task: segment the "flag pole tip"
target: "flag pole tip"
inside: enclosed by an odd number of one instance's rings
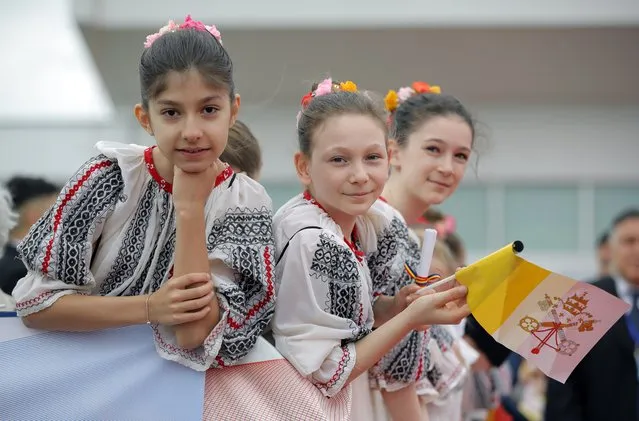
[[[515,253],[519,253],[523,251],[524,250],[524,246],[523,242],[516,240],[518,241],[514,241],[512,246]]]

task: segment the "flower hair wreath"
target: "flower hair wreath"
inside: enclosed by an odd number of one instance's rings
[[[358,90],[357,85],[353,82],[349,80],[349,81],[339,83],[337,82],[333,82],[332,78],[327,78],[318,84],[316,88],[312,91],[308,93],[302,98],[301,103],[302,107],[306,108],[312,99],[316,97],[328,94],[334,92],[342,91],[349,92],[357,92]]]
[[[356,84],[350,80],[343,82],[333,82],[332,78],[327,78],[318,84],[316,88],[302,97],[301,103],[302,109],[306,108],[313,98],[335,92],[358,92],[358,88]],[[300,110],[297,115],[297,122],[298,124],[302,114]]]
[[[148,35],[144,44],[144,48],[150,48],[153,43],[164,34],[186,29],[194,29],[199,31],[208,32],[216,38],[222,46],[221,32],[213,25],[205,25],[200,21],[196,21],[191,18],[191,15],[187,15],[184,22],[178,26],[172,19],[156,33]]]
[[[434,85],[430,85],[424,82],[416,81],[410,86],[401,88],[397,91],[390,89],[384,99],[385,106],[388,111],[392,113],[399,107],[399,105],[411,97],[416,95],[429,93],[432,94],[441,94],[441,90],[440,86]]]

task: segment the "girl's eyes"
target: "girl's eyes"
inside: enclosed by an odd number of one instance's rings
[[[177,116],[178,114],[177,110],[173,109],[165,109],[167,110],[162,110],[161,114],[167,117],[168,117],[172,118]]]
[[[169,118],[174,118],[179,116],[181,114],[175,109],[165,109],[161,111],[162,115]],[[213,106],[207,106],[202,109],[202,114],[207,115],[212,115],[216,114],[219,110],[217,107]]]
[[[342,164],[347,163],[347,159],[343,157],[339,156],[337,156],[330,158],[329,162],[332,162]],[[374,161],[382,159],[382,156],[379,154],[373,154],[366,157],[366,159],[370,161]]]
[[[436,154],[441,153],[441,149],[439,147],[435,146],[428,146],[423,149],[425,150],[432,153]],[[463,161],[468,161],[469,157],[469,155],[465,153],[459,153],[455,155],[455,159],[456,158]]]

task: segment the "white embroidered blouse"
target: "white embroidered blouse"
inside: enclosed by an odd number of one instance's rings
[[[355,241],[345,239],[340,228],[326,212],[305,192],[295,197],[278,210],[274,218],[274,232],[278,258],[276,265],[277,304],[272,324],[277,348],[301,374],[309,379],[327,396],[333,396],[341,390],[352,371],[356,360],[355,342],[371,332],[373,324],[373,304],[376,297],[388,288],[391,275],[403,268],[404,248],[396,243],[394,233],[399,221],[384,209],[373,208],[364,216],[356,218]],[[405,358],[386,359],[376,369],[382,376],[411,383],[420,363],[411,354],[410,358],[416,367],[399,367],[406,362]]]
[[[65,294],[120,296],[147,294],[156,290],[171,277],[175,251],[175,213],[171,195],[172,185],[160,177],[153,164],[152,148],[100,141],[96,146],[100,154],[92,158],[68,181],[54,205],[34,226],[18,248],[29,273],[19,282],[14,291],[18,315],[23,316],[46,309]],[[200,348],[189,350],[178,347],[172,330],[165,326],[153,325],[157,350],[161,356],[200,371],[233,364],[249,352],[270,320],[274,306],[272,206],[271,201],[262,186],[242,174],[236,174],[228,167],[218,177],[206,205],[206,241],[213,279],[221,312],[221,320]]]

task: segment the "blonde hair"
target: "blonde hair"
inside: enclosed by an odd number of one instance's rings
[[[456,260],[453,254],[448,246],[441,240],[437,240],[435,244],[433,255],[433,260],[438,260],[442,263],[447,267],[449,273],[440,275],[447,276],[453,274],[456,270],[458,265]]]

